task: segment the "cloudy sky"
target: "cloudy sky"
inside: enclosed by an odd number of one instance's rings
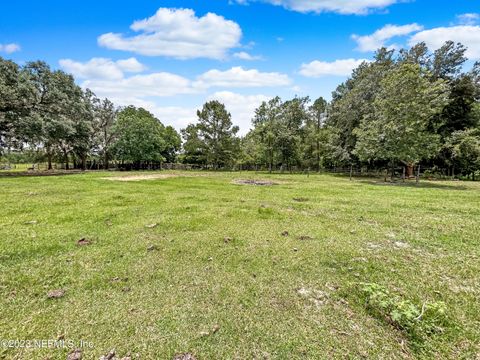
[[[117,104],[142,106],[154,113],[165,124],[170,124],[179,129],[196,120],[195,112],[206,100],[217,99],[224,103],[243,134],[248,130],[254,109],[263,101],[277,94],[284,98],[309,95],[312,99],[322,95],[329,100],[331,92],[364,59],[371,59],[375,49],[382,46],[401,48],[424,40],[433,50],[447,40],[460,41],[469,47],[468,55],[472,62],[480,59],[480,0],[218,0],[161,1],[149,0],[124,1],[102,0],[62,1],[39,1],[25,0],[20,2],[4,1],[0,5],[0,56],[13,59],[19,63],[39,59],[47,61],[52,67],[72,73],[81,87],[90,88],[100,97],[108,97]]]

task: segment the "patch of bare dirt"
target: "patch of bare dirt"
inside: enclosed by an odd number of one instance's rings
[[[212,327],[211,331],[202,331],[199,333],[201,337],[209,336],[214,334],[218,332],[220,330],[220,326],[217,324]]]
[[[107,354],[101,357],[100,356],[100,360],[131,360],[131,357],[129,353],[127,356],[121,358],[116,355],[115,349],[113,349]]]
[[[147,251],[153,251],[158,250],[158,247],[155,245],[150,245],[147,247]]]
[[[91,241],[89,239],[83,238],[77,241],[77,243],[78,246],[84,246],[91,245]]]
[[[277,185],[280,183],[267,180],[262,180],[244,179],[237,179],[233,181],[234,184],[241,185],[263,186],[268,186]]]
[[[135,181],[152,180],[161,179],[165,179],[182,176],[181,175],[175,174],[141,174],[137,175],[130,175],[107,177],[101,179],[113,181],[120,181],[124,182]]]
[[[329,299],[329,294],[323,291],[315,289],[311,289],[303,287],[302,287],[298,289],[297,290],[297,294],[301,297],[311,302],[317,306],[318,307],[319,307],[326,304]]]
[[[173,359],[174,360],[197,360],[197,359],[193,354],[189,353],[183,353],[179,354],[176,354]]]
[[[52,290],[48,292],[47,296],[49,299],[53,299],[62,298],[65,294],[65,290],[61,289],[55,289],[57,290]]]
[[[69,360],[81,360],[82,358],[82,350],[78,349],[72,351],[68,354],[66,359]]]

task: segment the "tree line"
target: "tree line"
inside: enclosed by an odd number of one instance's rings
[[[12,61],[0,58],[0,155],[37,162],[46,161],[50,170],[53,161],[62,162],[66,168],[87,168],[87,162],[100,164],[104,168],[108,168],[111,160],[130,165],[134,168],[162,161],[174,162],[181,147],[181,137],[172,126],[165,126],[150,113],[144,109],[131,106],[119,109],[108,99],[99,99],[89,90],[82,90],[75,82],[73,77],[60,70],[52,70],[45,62],[37,61],[20,66]]]
[[[222,103],[214,100],[206,103],[197,112],[198,121],[177,132],[173,127],[164,125],[146,110],[132,106],[117,108],[107,99],[99,99],[89,90],[82,90],[70,75],[58,70],[53,70],[44,62],[31,62],[21,66],[11,61],[0,58],[0,155],[38,161],[46,160],[50,169],[54,161],[63,163],[66,168],[109,167],[109,162],[135,169],[155,167],[163,162],[177,162],[215,169],[302,169],[319,170],[327,168],[349,166],[394,170],[399,166],[405,167],[406,176],[411,176],[415,165],[420,163],[449,175],[473,175],[480,170],[480,62],[475,63],[471,70],[466,71],[466,47],[450,41],[432,53],[423,43],[398,51],[382,48],[377,51],[372,61],[363,63],[334,91],[330,103],[321,97],[313,101],[308,97],[297,97],[287,100],[276,97],[263,103],[256,109],[252,122],[252,129],[243,137],[238,136],[239,128],[233,124],[231,115]]]

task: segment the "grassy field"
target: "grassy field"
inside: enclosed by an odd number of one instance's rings
[[[129,176],[133,174],[97,172],[65,176],[0,178],[0,340],[0,359],[66,359],[69,348],[9,348],[3,340],[59,339],[82,349],[83,359],[98,359],[114,348],[119,359],[130,354],[132,359],[171,359],[177,354],[190,353],[197,359],[313,359],[480,358],[480,183],[456,182],[423,182],[420,187],[322,175],[276,175],[245,173],[168,173],[170,177],[133,181],[106,180],[107,177]],[[365,283],[382,285],[382,294],[401,308],[428,309],[428,304],[444,304],[444,318],[432,320],[435,326],[428,331],[419,326],[416,333],[381,309],[364,291]],[[272,186],[239,185],[231,182],[236,179],[266,179],[279,183]],[[418,325],[427,320],[426,312],[412,321]],[[48,298],[51,290],[60,290],[58,298]]]

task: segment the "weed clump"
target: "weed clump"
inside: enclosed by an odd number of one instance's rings
[[[383,319],[398,329],[404,332],[411,341],[416,344],[422,344],[429,336],[443,332],[447,320],[446,311],[446,305],[442,302],[425,302],[420,306],[408,300],[403,299],[399,296],[391,293],[384,287],[378,284],[372,283],[362,284],[362,293],[365,298],[365,304],[367,309],[375,316]]]

